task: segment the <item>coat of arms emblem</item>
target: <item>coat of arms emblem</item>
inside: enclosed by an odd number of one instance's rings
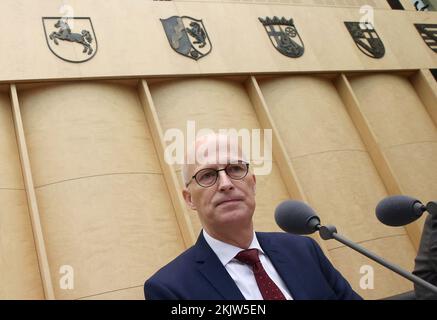
[[[382,58],[385,53],[385,48],[383,43],[376,31],[371,23],[365,22],[343,22],[351,35],[357,46],[363,53],[370,57],[375,58]]]
[[[275,16],[272,18],[267,17],[264,19],[259,16],[259,20],[263,25],[274,47],[282,54],[289,57],[296,58],[302,56],[304,52],[304,45],[302,40],[294,24],[293,19],[286,19],[285,17],[279,18]]]
[[[90,18],[80,17],[43,17],[43,26],[47,43],[50,49],[56,56],[65,61],[77,63],[87,61],[95,56],[97,49],[97,42],[92,23]]]
[[[415,26],[421,36],[430,49],[437,53],[437,24],[415,24]]]
[[[202,20],[196,19],[186,16],[173,16],[166,19],[160,19],[170,45],[176,52],[187,57],[197,60],[205,56],[210,53],[212,49],[212,45]]]

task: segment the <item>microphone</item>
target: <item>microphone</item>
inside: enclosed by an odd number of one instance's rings
[[[437,214],[437,203],[431,201],[425,206],[420,200],[404,195],[393,195],[385,198],[379,202],[375,210],[377,219],[384,224],[390,226],[404,226],[418,219],[422,216],[423,212],[427,211],[432,214]]]
[[[275,218],[276,222],[280,228],[289,233],[304,235],[311,234],[317,230],[317,226],[320,225],[320,220],[319,218],[313,209],[303,202],[297,201],[290,201],[284,201],[276,208],[275,213]],[[290,214],[291,211],[294,214]]]
[[[437,294],[437,287],[394,264],[387,261],[361,246],[338,234],[336,227],[332,225],[322,226],[320,222],[320,219],[312,208],[306,204],[302,202],[294,200],[285,200],[275,209],[275,220],[279,227],[286,232],[300,235],[305,234],[310,234],[318,231],[323,240],[334,239],[338,241],[378,263],[420,286],[429,290]]]

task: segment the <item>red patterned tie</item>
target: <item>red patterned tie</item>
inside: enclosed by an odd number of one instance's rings
[[[278,287],[268,275],[261,263],[259,259],[258,253],[258,249],[248,249],[242,251],[237,254],[235,258],[240,261],[251,266],[253,270],[255,278],[259,288],[264,300],[287,300],[283,294]]]

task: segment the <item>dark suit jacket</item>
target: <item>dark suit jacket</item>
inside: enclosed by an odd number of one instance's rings
[[[348,283],[337,270],[333,267],[314,240],[308,237],[296,236],[284,233],[265,233],[257,232],[257,238],[262,248],[271,261],[295,300],[302,299],[362,299],[352,289]],[[177,299],[200,300],[243,300],[244,297],[216,255],[207,243],[201,232],[196,244],[160,270],[145,282],[144,289],[146,299]]]
[[[429,214],[425,221],[422,234],[419,250],[415,262],[414,274],[419,277],[437,286],[437,215]],[[415,285],[416,299],[437,300],[437,294],[434,293],[420,286]]]

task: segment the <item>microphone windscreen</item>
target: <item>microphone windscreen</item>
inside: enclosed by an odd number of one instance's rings
[[[407,196],[403,195],[396,195],[394,196],[390,196],[385,198],[379,202],[376,208],[376,215],[379,221],[386,225],[391,226],[403,226],[408,224],[416,220],[421,216],[423,212],[420,200]]]
[[[283,230],[290,233],[302,235],[303,234],[310,234],[316,231],[315,226],[320,223],[320,219],[317,216],[313,209],[303,202],[294,200],[288,200],[281,202],[277,207],[275,211],[275,219],[278,226]]]

